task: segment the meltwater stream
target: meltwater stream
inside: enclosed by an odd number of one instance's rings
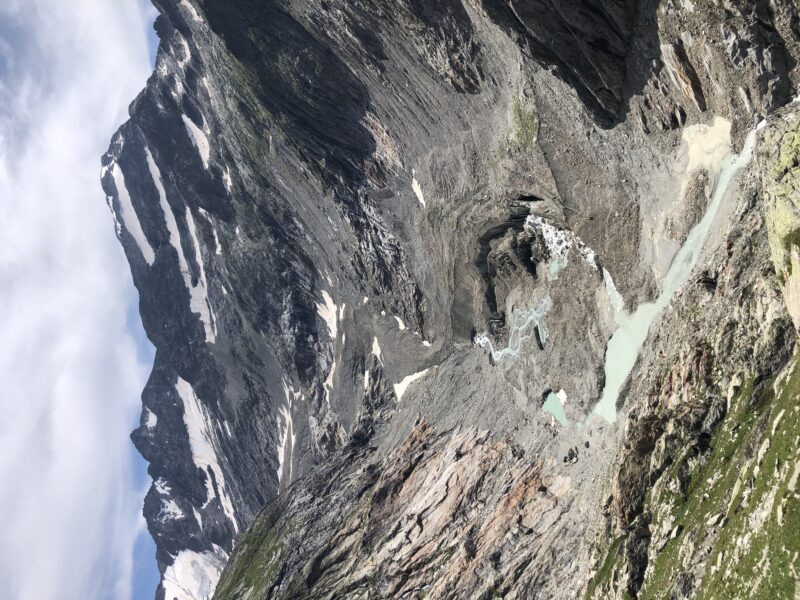
[[[538,304],[527,311],[514,312],[514,320],[512,324],[507,347],[499,350],[495,349],[488,335],[484,333],[476,335],[474,343],[483,348],[488,347],[494,361],[499,362],[507,358],[518,358],[521,350],[536,336],[541,344],[546,343],[548,334],[543,319],[552,307],[552,299],[548,296],[541,300]]]
[[[751,160],[756,138],[756,131],[752,131],[747,138],[741,153],[736,155],[729,152],[721,162],[712,200],[700,222],[691,230],[684,244],[675,256],[664,279],[661,290],[655,302],[640,305],[632,315],[617,309],[615,316],[617,327],[607,345],[605,361],[605,384],[601,398],[593,412],[612,423],[616,418],[616,405],[620,391],[635,363],[653,320],[669,303],[673,295],[687,280],[697,262],[719,208],[731,184],[739,173]]]

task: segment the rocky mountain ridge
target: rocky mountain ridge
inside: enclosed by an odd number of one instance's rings
[[[160,45],[155,71],[103,160],[103,183],[141,300],[142,322],[157,352],[134,442],[149,463],[154,482],[144,506],[162,574],[160,598],[320,597],[564,597],[650,594],[678,570],[670,549],[681,541],[683,562],[728,538],[683,543],[676,498],[692,506],[692,477],[725,478],[702,469],[735,419],[770,413],[781,401],[791,416],[790,384],[742,410],[743,392],[783,373],[792,382],[794,188],[785,183],[797,165],[790,136],[800,42],[798,8],[789,0],[707,3],[612,0],[547,4],[537,0],[353,1],[157,0]],[[608,422],[593,413],[608,380],[606,349],[623,316],[658,296],[671,265],[722,184],[726,155],[740,151],[747,135],[762,119],[754,159],[726,190],[694,274],[654,323]],[[690,597],[702,589],[706,567],[684,565],[673,597]],[[765,430],[761,431],[737,447],[761,443]],[[789,494],[782,519],[796,508]]]

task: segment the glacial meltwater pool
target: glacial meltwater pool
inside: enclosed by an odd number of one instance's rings
[[[566,426],[568,422],[565,410],[564,403],[566,400],[566,393],[562,390],[558,393],[550,392],[547,396],[541,410],[552,415],[562,426]]]
[[[615,319],[617,327],[607,345],[604,370],[605,374],[605,384],[600,400],[593,411],[610,423],[616,420],[616,406],[620,391],[634,366],[653,320],[669,303],[673,295],[688,279],[698,260],[722,201],[736,177],[751,160],[756,138],[756,131],[752,131],[747,137],[741,153],[737,156],[729,150],[720,163],[712,199],[701,221],[692,229],[683,245],[676,254],[662,283],[662,288],[655,302],[639,305],[633,314],[629,314],[619,307],[615,307]],[[718,128],[718,118],[714,127],[699,125],[688,129],[684,136],[689,146],[689,166],[687,175],[691,174],[692,162],[696,160],[696,155],[706,156],[719,151],[719,140],[708,137]]]

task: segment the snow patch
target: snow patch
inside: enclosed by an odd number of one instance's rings
[[[187,131],[195,147],[199,153],[205,169],[209,169],[210,151],[210,145],[207,137],[204,131],[199,127],[188,117],[184,114],[182,118]]]
[[[338,325],[337,314],[337,306],[328,292],[323,290],[321,293],[324,303],[316,303],[317,312],[326,324],[330,338],[335,342],[337,338]]]
[[[184,550],[178,553],[174,561],[164,572],[163,583],[166,598],[170,600],[211,600],[223,568],[228,558],[228,554],[215,545],[215,551],[199,553],[191,550]]]
[[[196,286],[191,286],[191,280],[189,280],[189,288],[191,299],[191,310],[199,315],[204,326],[206,335],[206,341],[213,344],[216,340],[216,321],[208,297],[208,288],[203,259],[198,240],[195,222],[191,211],[187,205],[186,210],[186,218],[191,240],[195,255],[195,261],[199,268],[199,274],[198,281]]]
[[[174,55],[179,68],[183,69],[187,66],[191,59],[191,51],[188,43],[183,36],[178,35],[178,40],[180,41],[180,45],[182,53],[182,56]]]
[[[171,95],[177,104],[178,102],[179,104],[185,93],[182,81],[181,82],[180,78],[173,74],[171,78]]]
[[[147,264],[151,266],[154,263],[155,257],[154,251],[147,238],[142,228],[137,214],[132,204],[131,198],[126,187],[124,175],[120,167],[115,162],[111,168],[112,176],[114,180],[121,212],[120,218],[126,229],[134,240]]]
[[[178,520],[183,519],[185,515],[176,502],[170,499],[171,500],[162,500],[162,506],[157,517],[158,520],[163,523],[169,520]]]
[[[541,231],[545,243],[552,257],[566,259],[569,250],[572,246],[572,242],[569,238],[567,231],[553,225],[543,218],[538,216],[530,216],[527,220]]]
[[[373,337],[372,353],[383,366],[382,353],[377,337]]]
[[[190,296],[190,310],[199,316],[204,326],[206,341],[213,344],[216,340],[216,325],[212,309],[208,297],[207,291],[208,287],[202,257],[197,239],[195,223],[190,209],[186,206],[186,219],[195,255],[195,259],[199,269],[199,276],[197,284],[193,284],[190,270],[182,246],[180,233],[172,207],[168,203],[159,168],[155,162],[149,149],[145,148],[146,157],[150,173],[158,192],[160,204],[168,231],[170,244],[174,247],[178,254],[179,268]]]
[[[330,392],[333,387],[333,380],[336,368],[336,346],[338,331],[338,324],[340,316],[343,315],[344,308],[344,304],[339,309],[327,291],[323,290],[321,292],[324,303],[316,303],[317,312],[326,324],[328,332],[333,344],[334,359],[327,377],[324,383],[324,391],[327,404],[330,405]]]
[[[335,357],[328,374],[324,383],[324,390],[326,403],[330,406],[330,393],[333,388],[333,382],[337,364]]]
[[[424,376],[425,376],[430,369],[426,369],[410,375],[404,378],[398,383],[394,385],[395,393],[399,401],[400,401],[405,392],[409,385],[410,385]]]
[[[277,473],[279,485],[283,478],[284,468],[284,463],[288,464],[288,478],[290,482],[292,478],[292,456],[296,441],[296,433],[293,425],[292,410],[294,401],[302,399],[302,392],[296,392],[284,380],[283,384],[286,400],[286,404],[279,408],[279,415],[284,422],[279,425],[278,432],[279,442],[276,449],[278,457],[278,466]]]
[[[570,249],[576,247],[581,257],[592,269],[599,270],[596,252],[588,246],[572,231],[558,227],[542,217],[532,215],[526,218],[525,228],[539,231],[550,255],[551,261],[549,267],[548,278],[552,280],[557,279],[559,271],[566,267],[568,263]]]
[[[155,428],[158,420],[157,415],[148,409],[145,409],[147,414],[145,421],[146,427],[151,430]]]
[[[219,239],[217,230],[215,225],[212,219],[210,214],[203,208],[199,208],[200,212],[210,225],[212,229],[213,236],[215,244],[215,255],[222,255],[222,248]]]
[[[369,387],[370,377],[370,372],[367,368],[364,373],[364,388],[365,392]]]
[[[412,188],[420,204],[425,208],[425,201],[421,187],[417,180],[415,176],[415,170],[412,169]]]
[[[423,340],[422,343],[422,345],[426,347],[430,347],[432,343],[427,340]]]
[[[223,510],[238,533],[238,525],[234,516],[233,506],[227,493],[224,475],[218,461],[215,447],[216,439],[209,415],[200,402],[191,385],[179,377],[175,386],[177,392],[182,401],[184,410],[184,422],[186,426],[193,458],[195,466],[206,473],[207,502],[210,502],[215,495],[219,500]],[[209,471],[213,472],[216,483],[216,492],[210,476]]]
[[[400,317],[396,316],[394,316],[394,318],[397,322],[399,330],[403,331],[404,329],[405,331],[406,327],[404,323]]]
[[[161,495],[167,495],[171,493],[171,489],[163,478],[160,477],[154,481],[153,485],[158,493]]]
[[[113,206],[112,199],[111,197],[106,197],[106,203],[111,213],[112,218],[114,222],[115,230],[116,234],[119,239],[120,235],[121,237],[122,227]]]
[[[181,8],[186,11],[195,22],[202,22],[202,18],[193,4],[187,0],[180,0],[179,5],[180,3]]]

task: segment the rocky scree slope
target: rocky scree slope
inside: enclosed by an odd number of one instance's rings
[[[102,180],[140,297],[142,321],[157,352],[134,442],[149,463],[154,482],[144,505],[162,576],[157,598],[262,597],[576,597],[582,594],[644,595],[682,568],[677,594],[692,595],[712,576],[708,560],[686,571],[684,557],[729,543],[721,533],[702,538],[672,504],[697,502],[687,481],[729,477],[707,465],[720,441],[750,449],[770,428],[730,441],[735,419],[767,419],[781,402],[792,403],[790,374],[768,395],[765,382],[792,371],[792,278],[773,275],[776,246],[793,256],[791,226],[776,245],[765,198],[786,176],[756,177],[756,160],[729,192],[698,271],[652,330],[610,424],[592,413],[605,383],[605,350],[621,312],[655,297],[673,257],[708,206],[726,152],[738,151],[747,132],[767,116],[764,148],[773,148],[774,112],[794,97],[799,40],[798,9],[791,0],[709,3],[614,0],[553,3],[535,0],[357,1],[157,0],[159,47],[156,69],[104,157]],[[678,526],[693,535],[680,560],[671,554]],[[567,425],[541,410],[556,397]],[[673,465],[685,486],[673,494]],[[782,519],[795,510],[789,493]],[[797,459],[780,454],[785,470]]]

